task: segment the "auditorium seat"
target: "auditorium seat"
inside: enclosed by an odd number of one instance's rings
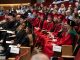
[[[62,56],[60,56],[64,59],[62,60],[74,60],[75,56],[73,56],[73,49],[72,45],[62,45]]]
[[[75,56],[73,56],[73,49],[72,45],[62,45],[62,50],[61,55],[58,51],[56,55],[58,58],[58,60],[74,60]],[[60,55],[59,56],[59,54],[60,54]]]
[[[21,56],[20,60],[30,60],[31,54],[31,48],[29,47],[20,47],[21,51],[20,49],[20,54],[24,56]],[[23,55],[23,53],[24,53],[24,54]]]
[[[10,60],[17,60],[15,59],[20,60],[30,60],[31,54],[31,48],[29,47],[20,47],[20,54],[15,57],[11,57],[7,59]]]

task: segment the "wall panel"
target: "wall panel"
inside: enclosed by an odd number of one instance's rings
[[[0,0],[0,4],[10,4],[21,3],[27,3],[32,1],[30,0]]]

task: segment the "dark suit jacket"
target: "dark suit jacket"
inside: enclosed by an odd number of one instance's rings
[[[15,43],[17,44],[21,44],[23,46],[29,46],[29,38],[25,36],[28,34],[24,31],[26,30],[20,30],[20,31],[16,33],[16,39]]]
[[[6,22],[2,24],[2,26],[4,29],[11,30],[15,30],[19,23],[15,21],[9,22],[11,21],[7,22]]]
[[[17,31],[16,34],[16,42],[17,44],[22,42],[20,41],[25,37],[26,33],[25,30],[19,30],[21,31]]]

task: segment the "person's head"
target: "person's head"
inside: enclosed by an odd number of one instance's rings
[[[58,9],[58,7],[56,3],[54,6],[54,9]]]
[[[57,14],[58,12],[55,8],[52,12],[53,14]]]
[[[15,15],[11,13],[9,13],[8,16],[9,21],[14,21]]]
[[[63,22],[61,21],[65,18],[64,17],[63,15],[59,15],[58,18],[58,23]]]
[[[31,59],[32,60],[49,60],[48,56],[44,55],[46,54],[39,53],[34,55],[33,55]]]
[[[79,3],[77,2],[75,2],[75,7],[78,7],[79,5]]]
[[[43,20],[44,19],[44,15],[41,15],[40,19]]]
[[[24,15],[21,15],[20,18],[20,23],[24,23],[26,18]]]
[[[37,5],[35,2],[34,6],[36,7]]]
[[[71,3],[69,6],[70,7],[72,7]]]
[[[65,8],[65,5],[63,4],[61,4],[61,8]]]
[[[63,26],[64,30],[65,31],[69,31],[67,30],[73,29],[74,25],[75,27],[75,22],[71,20],[68,19],[64,24],[64,28]]]
[[[68,6],[68,10],[71,10],[72,9],[72,5],[71,4]]]
[[[44,6],[43,9],[45,12],[47,10],[47,6]]]
[[[74,13],[78,13],[78,12],[77,8],[74,8]]]
[[[22,15],[16,15],[16,20],[20,21],[18,20],[20,20],[20,16]]]
[[[71,11],[69,10],[66,11],[66,16],[67,16],[71,15]]]
[[[65,22],[61,22],[64,24],[62,24],[62,28],[63,32],[67,32],[68,30],[68,25],[66,20]]]
[[[44,7],[44,6],[41,2],[40,7]]]
[[[38,18],[39,16],[40,20],[43,20],[44,18],[44,13],[39,13]]]
[[[58,22],[58,16],[56,15],[54,15],[53,21],[56,22]]]
[[[5,14],[5,20],[8,20],[8,14]]]
[[[26,27],[25,31],[26,29],[26,33],[32,33],[32,31],[30,27]]]
[[[37,15],[37,11],[35,10],[33,10],[32,13],[35,17]]]
[[[22,23],[21,26],[22,29],[25,29],[26,26],[25,23]]]
[[[16,30],[18,31],[26,29],[25,28],[25,23],[23,23],[19,25]]]
[[[52,14],[48,14],[47,19],[50,23],[51,22],[53,18]]]

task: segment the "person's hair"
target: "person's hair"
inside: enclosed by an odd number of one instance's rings
[[[40,53],[33,55],[31,59],[32,60],[49,60],[48,56],[44,54]]]
[[[71,26],[72,27],[74,27],[76,25],[74,21],[69,19],[68,18],[67,24]]]
[[[15,16],[15,14],[11,13],[9,13],[8,16],[16,17]]]

